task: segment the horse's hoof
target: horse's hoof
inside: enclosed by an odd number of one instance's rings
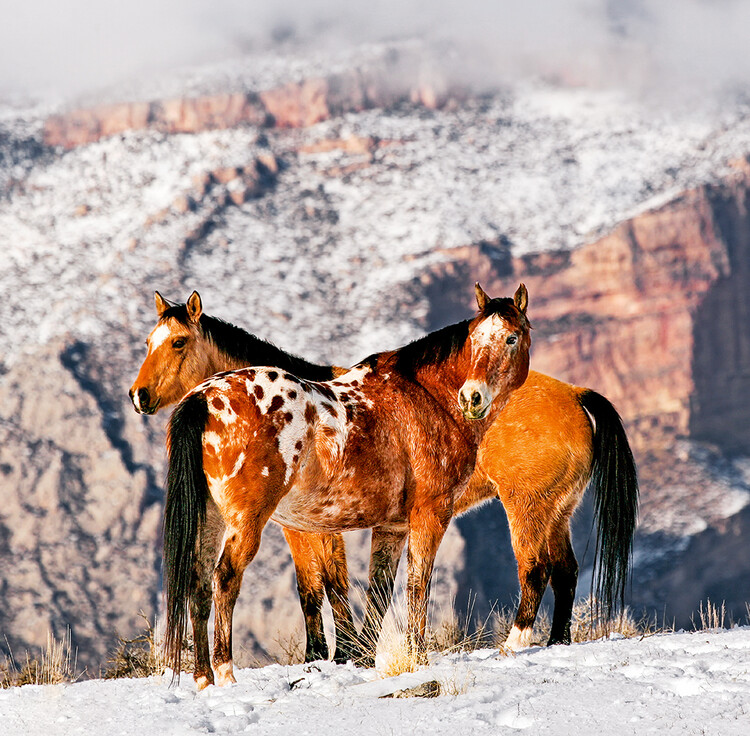
[[[532,631],[533,633],[532,627],[528,627],[521,629],[514,625],[505,642],[504,646],[512,651],[516,651],[527,648],[531,645]]]
[[[233,672],[233,666],[231,660],[230,662],[222,664],[215,668],[216,676],[216,683],[220,688],[237,682]]]
[[[547,646],[564,645],[571,645],[571,638],[564,638],[550,637],[549,642],[548,640]]]
[[[336,648],[333,659],[334,663],[339,664],[345,664],[349,661],[354,661],[355,663],[363,657],[362,653],[360,649],[356,647],[346,647]]]
[[[210,685],[214,684],[213,674],[209,675],[203,674],[204,675],[195,676],[195,680],[197,691],[201,691]]]

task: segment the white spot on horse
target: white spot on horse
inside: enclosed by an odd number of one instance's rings
[[[219,454],[221,447],[222,441],[221,436],[219,433],[211,431],[204,431],[203,438],[203,445],[205,449],[208,446],[210,446],[215,454]]]
[[[162,323],[156,326],[149,337],[149,342],[150,350],[154,351],[160,347],[171,335],[172,331],[167,323]]]
[[[339,400],[342,393],[346,393],[351,398],[368,407],[372,407],[373,403],[362,391],[360,387],[360,383],[367,374],[371,373],[371,367],[364,365],[357,365],[344,374],[338,377],[338,379],[327,384],[334,392]]]
[[[241,452],[236,459],[235,464],[231,473],[225,480],[228,480],[237,476],[240,471],[245,460],[245,453]]]
[[[257,406],[262,414],[268,413],[272,405],[277,409],[284,406],[286,402],[283,394],[288,393],[288,390],[294,387],[293,383],[283,378],[279,369],[271,368],[256,368],[256,373],[252,388],[248,387],[248,393],[255,395]],[[255,391],[255,386],[260,387],[262,393],[259,397]],[[276,378],[272,381],[268,376],[272,373],[276,374]]]
[[[264,466],[262,470],[261,471],[261,475],[265,477],[268,477],[269,475],[269,470],[268,466]]]
[[[224,492],[226,488],[227,483],[238,475],[244,464],[246,457],[244,452],[240,452],[235,460],[232,471],[228,475],[214,476],[206,476],[209,491],[215,503],[221,508],[225,498]],[[206,435],[214,435],[218,437],[217,433],[207,432],[204,435],[204,447],[207,442]],[[216,447],[215,440],[211,436],[209,443]]]

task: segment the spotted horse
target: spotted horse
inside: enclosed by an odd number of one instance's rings
[[[213,662],[209,664],[207,651],[197,651],[194,676],[200,689],[215,680],[220,686],[234,681],[232,658],[232,616],[244,571],[257,552],[263,527],[270,518],[297,531],[328,533],[353,529],[402,530],[408,539],[407,640],[414,655],[424,657],[428,590],[435,554],[453,513],[454,501],[466,490],[483,436],[515,390],[521,386],[528,373],[530,339],[526,288],[521,284],[513,298],[490,299],[477,284],[478,313],[474,318],[442,329],[398,350],[375,354],[332,381],[310,381],[276,367],[252,367],[213,376],[190,392],[178,405],[170,421],[168,435],[169,464],[164,526],[164,567],[167,613],[165,648],[169,664],[178,673],[200,537],[211,505],[222,519],[224,530],[213,575],[213,600],[215,612]]]
[[[157,291],[154,296],[158,321],[146,339],[147,354],[129,393],[134,408],[140,414],[151,415],[174,404],[200,383],[214,374],[254,365],[273,365],[302,378],[317,381],[331,380],[346,369],[315,364],[287,352],[226,321],[204,314],[200,295],[194,291],[184,304],[171,303]],[[322,622],[322,605],[324,594],[328,597],[332,609],[335,632],[334,662],[343,663],[361,656],[349,601],[349,582],[343,537],[339,534],[325,534],[282,528],[295,564],[297,584],[306,630],[305,662],[328,659],[329,653]],[[222,532],[221,518],[209,503],[206,532],[200,534],[201,546],[196,561],[190,605],[194,641],[199,652],[207,649],[212,573],[218,550],[216,546]]]

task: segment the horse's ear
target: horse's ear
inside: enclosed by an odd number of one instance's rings
[[[521,283],[520,282],[519,286],[514,295],[514,303],[521,313],[525,315],[528,304],[528,292],[525,284]]]
[[[489,302],[490,298],[484,291],[478,282],[475,282],[475,288],[476,298],[479,311],[483,311],[486,306]]]
[[[202,313],[202,304],[201,299],[197,291],[193,291],[187,301],[186,306],[189,319],[194,323],[198,324]]]
[[[159,292],[154,291],[156,311],[160,319],[169,308],[169,304]]]

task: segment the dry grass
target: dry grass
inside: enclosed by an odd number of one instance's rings
[[[426,642],[428,651],[438,652],[444,655],[457,652],[468,652],[484,647],[494,646],[494,635],[491,616],[483,621],[472,621],[473,603],[470,599],[467,612],[461,621],[453,605],[441,610],[440,615],[427,617],[439,619],[440,623],[433,629],[427,629]],[[416,670],[422,663],[414,652],[408,645],[406,634],[407,616],[404,602],[400,601],[391,607],[391,611],[384,621],[383,629],[379,640],[376,667],[380,677],[385,678]],[[442,692],[449,693],[465,692],[467,677],[458,677],[441,684]]]
[[[462,622],[452,607],[442,613],[440,624],[427,634],[428,650],[442,654],[474,650],[484,647],[498,647],[505,653],[502,645],[512,627],[515,610],[504,609],[494,612],[483,622],[471,622],[471,605]],[[77,671],[76,656],[71,644],[71,636],[69,632],[59,641],[50,633],[45,647],[38,658],[32,658],[27,652],[22,664],[11,654],[0,663],[0,689],[30,684],[41,685],[75,682],[86,673]],[[100,676],[106,679],[145,677],[164,674],[166,667],[158,622],[152,625],[142,613],[146,625],[143,633],[131,639],[119,638],[119,645]],[[614,621],[604,622],[591,612],[596,609],[588,598],[575,604],[570,634],[574,643],[597,640],[615,633],[628,638],[640,638],[675,629],[665,625],[657,626],[656,620],[645,617],[635,618],[627,608]],[[394,604],[385,620],[378,647],[377,670],[380,677],[385,678],[416,670],[421,664],[406,644],[406,609],[401,601]],[[701,604],[692,625],[696,631],[731,628],[733,621],[728,622],[725,602],[718,606],[709,600]],[[475,681],[470,669],[457,665],[452,675],[440,681],[440,694],[456,696],[467,692]],[[294,634],[284,639],[278,638],[276,642],[281,652],[280,663],[291,664],[303,661],[304,652],[301,635]],[[548,611],[542,609],[536,620],[531,644],[545,646],[549,637],[551,623]],[[185,641],[182,661],[184,671],[193,671],[193,642]],[[746,603],[747,624],[750,624],[750,603]]]
[[[705,606],[701,600],[698,613],[700,625],[697,624],[693,615],[691,618],[695,630],[713,630],[726,628],[725,624],[726,618],[726,606],[724,600],[719,607],[707,599]]]
[[[287,665],[299,664],[304,662],[305,654],[305,646],[304,635],[298,631],[296,631],[284,636],[279,633],[274,640],[280,654],[272,655],[272,660],[278,664]]]
[[[143,678],[155,675],[163,675],[167,669],[163,643],[163,623],[158,619],[152,624],[144,612],[139,613],[145,624],[145,631],[132,639],[118,637],[119,644],[107,663],[107,667],[99,675],[104,679],[135,678]],[[192,638],[188,636],[183,643],[181,666],[183,672],[192,672],[194,668],[194,652]]]
[[[80,677],[82,673],[76,673],[77,664],[76,655],[72,648],[70,630],[61,640],[57,640],[49,631],[46,645],[38,658],[31,658],[27,651],[23,664],[19,665],[11,653],[0,666],[0,688],[6,688],[27,685],[27,684],[42,685],[56,684],[75,681]]]
[[[100,674],[104,679],[139,678],[163,674],[166,670],[166,665],[161,638],[157,633],[158,626],[156,622],[152,625],[144,613],[140,613],[145,623],[146,628],[143,633],[131,639],[118,637],[119,645],[107,663],[107,668]],[[188,643],[182,659],[185,668],[191,668],[192,656],[192,650]]]

